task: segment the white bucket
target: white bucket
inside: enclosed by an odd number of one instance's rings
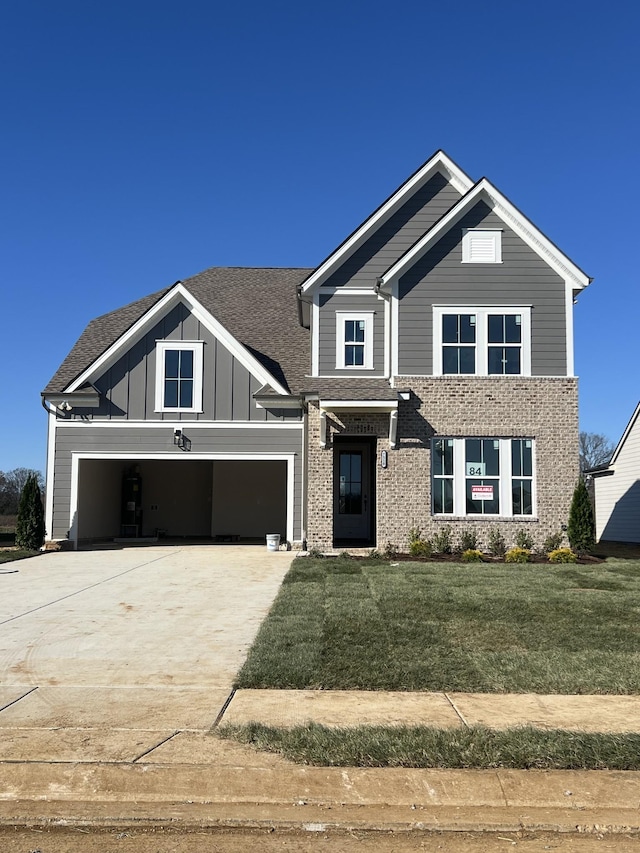
[[[272,551],[278,551],[280,542],[280,534],[267,534],[266,537],[267,550]]]

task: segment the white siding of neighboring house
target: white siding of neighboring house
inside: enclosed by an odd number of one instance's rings
[[[618,451],[611,469],[614,473],[595,477],[596,535],[598,540],[629,542],[640,542],[640,405],[635,413],[624,441]]]

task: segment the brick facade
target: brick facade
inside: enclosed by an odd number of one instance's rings
[[[577,378],[497,377],[403,377],[394,383],[399,387],[411,389],[411,400],[399,402],[397,450],[389,450],[389,415],[356,413],[327,415],[327,447],[320,448],[320,412],[317,404],[309,404],[307,455],[308,488],[307,509],[307,546],[327,550],[333,547],[333,437],[338,436],[376,436],[376,546],[382,549],[389,542],[406,552],[410,527],[418,526],[425,537],[430,537],[446,524],[451,525],[455,542],[464,530],[477,530],[480,547],[486,547],[489,528],[499,528],[509,547],[513,545],[516,533],[524,524],[538,546],[567,521],[570,503],[578,475],[578,405]],[[534,517],[502,518],[490,515],[484,520],[435,516],[431,512],[431,483],[430,472],[431,438],[437,435],[452,437],[524,437],[535,439],[536,465],[534,473],[537,493],[537,513]],[[380,468],[380,452],[388,449],[388,468]]]

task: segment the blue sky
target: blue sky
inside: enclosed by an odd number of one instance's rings
[[[0,5],[0,154],[3,173],[0,200],[1,306],[0,471],[22,466],[45,469],[45,418],[38,395],[90,319],[211,266],[315,266],[437,148],[443,148],[474,180],[486,176],[594,280],[575,307],[576,371],[580,377],[581,427],[617,441],[639,399],[637,318],[640,308],[637,267],[640,60],[637,46],[640,6],[629,2],[459,3],[328,1],[322,3],[181,1],[7,0]]]

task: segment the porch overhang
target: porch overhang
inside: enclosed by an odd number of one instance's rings
[[[398,400],[319,400],[320,417],[320,446],[325,449],[327,445],[327,413],[333,413],[337,414],[351,412],[360,414],[389,413],[389,441],[391,449],[396,449],[397,443]]]

